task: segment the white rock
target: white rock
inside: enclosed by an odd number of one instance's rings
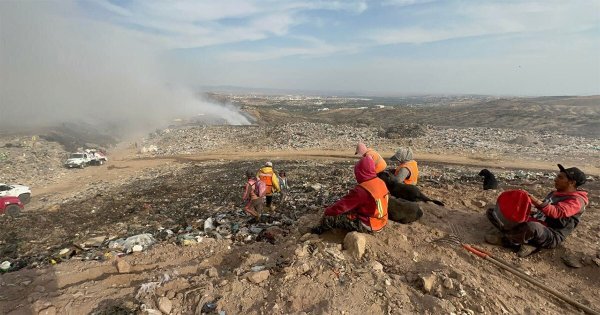
[[[172,303],[170,299],[166,297],[160,297],[158,300],[158,307],[160,311],[166,314],[169,314],[171,311],[172,307]]]
[[[364,255],[366,248],[366,243],[367,243],[365,235],[358,232],[351,232],[345,235],[344,242],[344,248],[350,256],[355,257],[353,258],[360,259]]]

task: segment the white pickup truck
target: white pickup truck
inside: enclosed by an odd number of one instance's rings
[[[90,163],[91,159],[89,154],[84,152],[78,152],[76,153],[71,153],[68,158],[64,163],[65,167],[70,168],[84,168]]]

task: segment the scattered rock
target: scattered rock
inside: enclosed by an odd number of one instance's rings
[[[251,282],[257,284],[262,282],[266,280],[270,275],[270,271],[268,270],[262,270],[264,271],[253,272],[247,273],[249,274],[245,277]]]
[[[39,315],[53,315],[57,314],[56,308],[54,306],[50,306],[50,307],[44,309],[38,312]]]
[[[294,253],[297,257],[301,258],[307,255],[308,253],[308,251],[307,246],[304,246],[300,245],[295,249]]]
[[[212,268],[207,269],[206,273],[207,275],[208,276],[212,278],[217,278],[219,275],[218,270],[214,267],[210,267]]]
[[[485,201],[481,200],[472,200],[471,203],[475,206],[480,208],[484,208],[487,204]]]
[[[451,279],[449,278],[445,278],[443,281],[443,286],[448,289],[453,289],[453,283]]]
[[[562,257],[561,257],[563,261],[565,264],[566,265],[573,268],[581,268],[583,265],[580,259],[574,255],[570,254],[568,254]]]
[[[380,263],[377,261],[372,261],[370,264],[371,268],[376,272],[383,272],[383,270],[384,266]]]
[[[166,297],[160,297],[157,302],[159,310],[164,313],[167,314],[168,314],[171,312],[172,308],[172,303],[170,299]]]
[[[436,275],[432,274],[431,275],[425,276],[420,278],[421,280],[422,287],[425,293],[431,293],[436,281]]]
[[[100,247],[106,239],[106,236],[100,236],[98,237],[91,238],[87,240],[82,244],[86,247]]]
[[[130,264],[126,261],[122,259],[118,259],[116,263],[116,266],[119,273],[129,273],[131,269],[131,268]]]
[[[367,243],[365,235],[358,232],[351,232],[345,235],[344,242],[344,248],[349,255],[357,259],[361,259],[365,253],[366,247],[366,243]]]

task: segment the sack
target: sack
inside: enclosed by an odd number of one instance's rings
[[[509,222],[504,223],[521,223],[527,221],[530,215],[531,209],[531,203],[530,198],[526,191],[522,190],[512,190],[503,192],[498,196],[496,204],[496,209],[501,215],[501,220],[504,219]]]
[[[266,194],[266,184],[263,182],[259,180],[257,180],[254,185],[254,194],[258,197],[260,198],[265,196]]]

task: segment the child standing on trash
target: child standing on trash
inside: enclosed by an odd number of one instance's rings
[[[287,179],[286,172],[283,170],[278,173],[280,189],[281,191],[281,199],[282,201],[286,201],[288,198],[289,187]]]
[[[243,196],[243,200],[246,204],[245,203],[244,211],[254,217],[258,220],[263,209],[265,201],[265,197],[264,197],[266,188],[263,182],[257,179],[252,170],[247,170],[246,173],[247,180],[244,191]]]

